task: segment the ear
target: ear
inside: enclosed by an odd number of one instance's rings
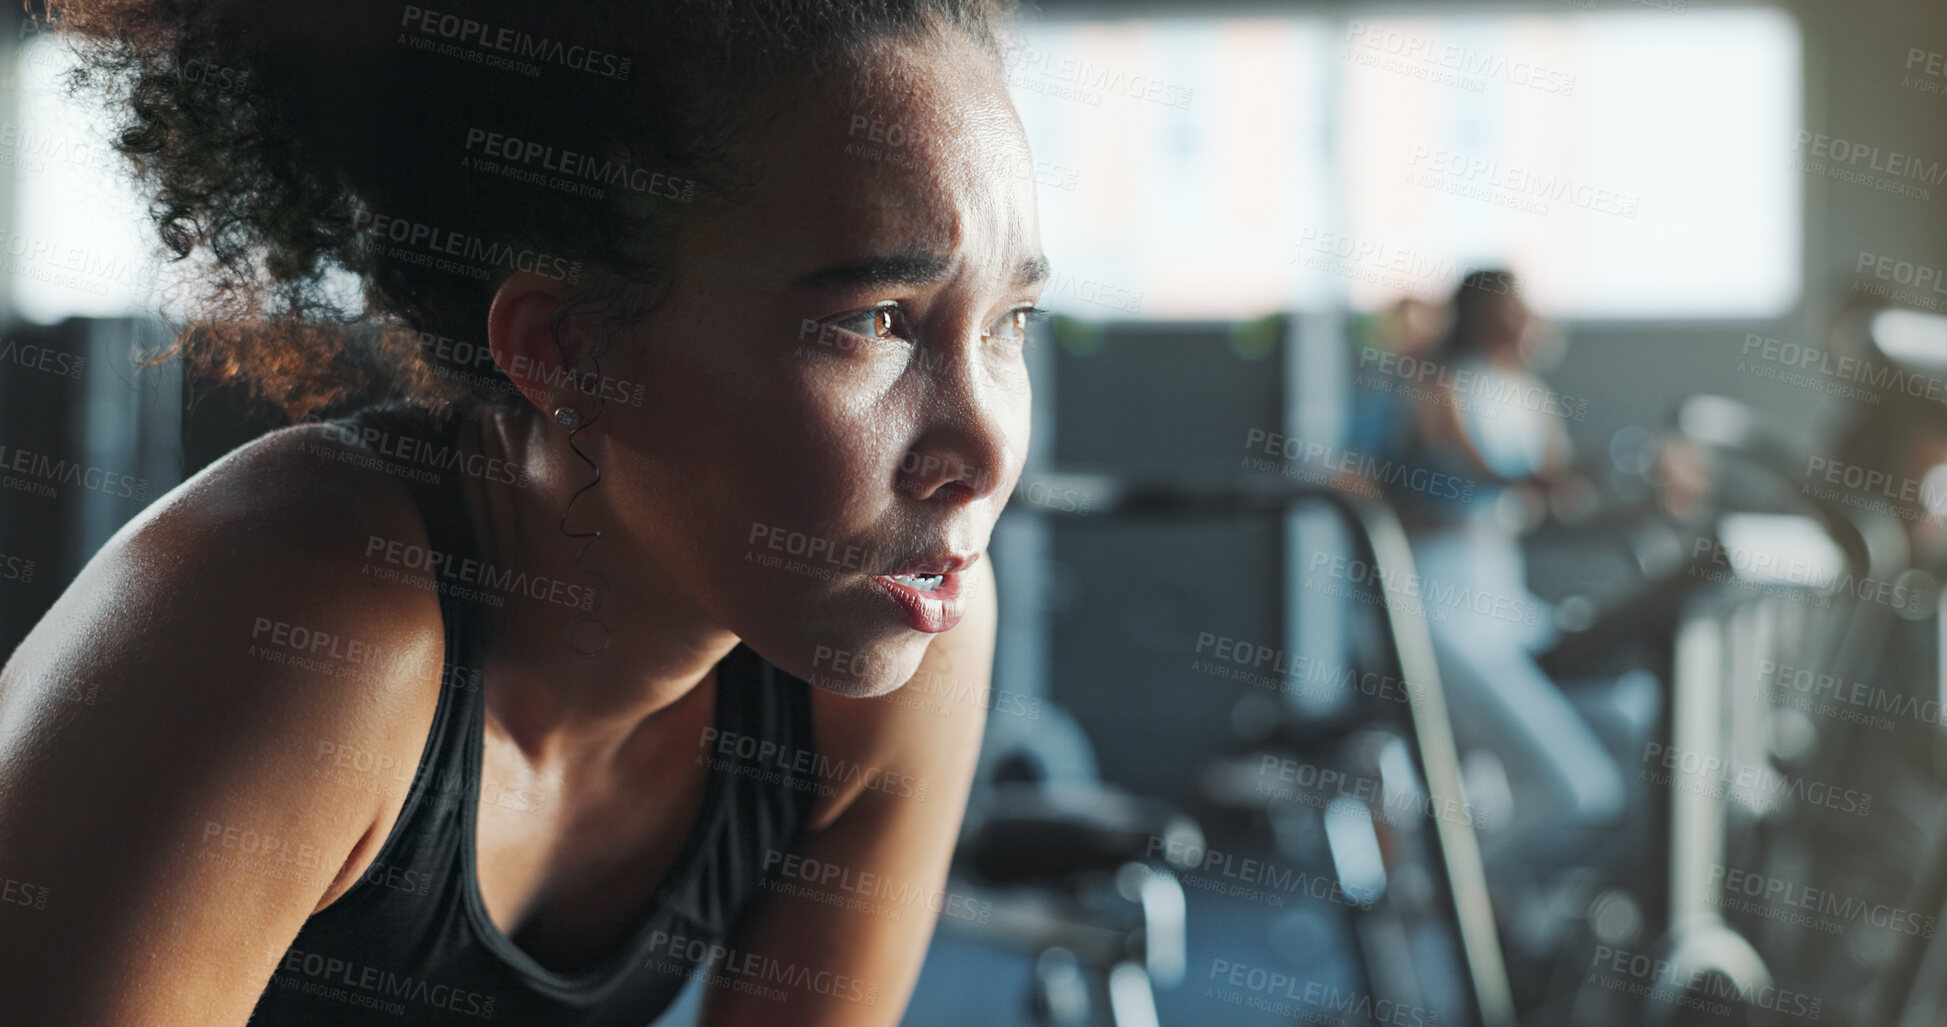
[[[556,409],[566,406],[577,411],[590,432],[602,430],[592,421],[600,404],[577,384],[590,369],[579,367],[584,337],[571,325],[564,325],[559,341],[554,334],[553,321],[569,298],[571,287],[562,280],[519,269],[505,279],[495,293],[488,315],[488,344],[496,363],[547,421],[553,421]]]

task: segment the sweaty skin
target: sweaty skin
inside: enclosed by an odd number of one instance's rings
[[[795,91],[737,147],[746,186],[728,204],[701,205],[682,233],[665,302],[600,356],[601,376],[646,385],[640,406],[528,379],[529,417],[485,416],[462,431],[461,446],[524,469],[532,488],[461,479],[483,558],[497,566],[579,584],[593,566],[609,580],[595,613],[611,632],[599,658],[573,654],[600,641],[563,604],[513,601],[488,616],[495,641],[482,669],[488,716],[484,779],[535,802],[480,803],[481,890],[494,921],[545,964],[567,966],[600,955],[675,858],[701,799],[695,748],[720,659],[739,642],[814,684],[816,744],[832,757],[929,782],[926,801],[852,785],[821,796],[797,853],[936,890],[943,885],[985,716],[974,701],[953,701],[944,716],[889,695],[909,680],[942,681],[948,695],[980,695],[991,672],[995,595],[985,557],[963,570],[966,619],[943,634],[914,630],[871,579],[931,555],[979,556],[1022,467],[1030,432],[1020,310],[1033,304],[1046,271],[1038,240],[1027,145],[995,65],[972,43],[950,33],[886,42],[865,62]],[[400,481],[314,455],[321,430],[299,426],[246,445],[156,502],[99,552],[0,673],[0,873],[47,890],[47,909],[0,917],[0,987],[38,1022],[241,1025],[301,922],[355,883],[396,818],[410,779],[348,787],[314,773],[319,741],[415,766],[439,694],[440,613],[431,592],[379,585],[357,572],[370,537],[426,543]],[[924,957],[931,916],[887,920],[805,899],[762,895],[729,943],[874,983],[872,1007],[807,993],[778,1003],[712,991],[704,1023],[895,1024]],[[249,656],[250,626],[266,617],[356,639],[403,656],[400,672],[332,683]],[[502,368],[563,363],[546,331],[565,283],[523,271],[503,282],[483,330]],[[313,872],[271,878],[207,858],[234,827],[307,851]],[[841,560],[827,574],[807,574],[754,560],[776,531],[825,540]],[[591,475],[549,413],[566,404],[595,419],[574,441],[601,470],[601,483],[577,499],[567,527],[605,533],[578,565],[583,541],[561,536],[560,513]],[[92,706],[60,700],[83,679],[102,697]],[[572,368],[587,337],[581,324],[565,340]],[[897,147],[873,138],[872,124],[900,127]]]

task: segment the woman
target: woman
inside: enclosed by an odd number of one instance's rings
[[[1429,625],[1460,741],[1480,746],[1501,762],[1520,789],[1511,822],[1494,823],[1485,840],[1489,855],[1518,853],[1530,863],[1546,861],[1548,848],[1577,844],[1590,826],[1612,824],[1622,813],[1626,795],[1622,770],[1575,707],[1532,657],[1554,633],[1549,609],[1528,589],[1520,536],[1530,523],[1538,490],[1564,481],[1572,458],[1559,403],[1545,402],[1551,391],[1528,367],[1540,328],[1522,298],[1519,280],[1508,270],[1478,270],[1465,276],[1453,299],[1453,323],[1432,358],[1440,372],[1416,404],[1405,464],[1446,473],[1440,490],[1391,489],[1388,497],[1400,511],[1427,594],[1453,598],[1428,605]]]
[[[119,144],[154,190],[161,239],[202,274],[212,312],[179,345],[191,369],[247,384],[302,423],[244,446],[166,496],[114,536],[9,661],[0,696],[0,874],[43,890],[44,909],[0,913],[0,986],[10,1022],[73,1025],[460,1023],[648,1024],[692,977],[705,976],[704,1024],[894,1024],[922,963],[981,738],[982,712],[968,703],[943,716],[888,695],[909,681],[986,684],[996,610],[984,545],[1022,466],[1029,422],[1021,337],[1043,278],[1031,182],[992,169],[1031,165],[993,45],[998,3],[945,1],[471,4],[463,15],[410,5],[72,0],[53,11],[84,42],[88,81],[124,117]],[[336,420],[315,417],[356,394],[385,401]],[[93,704],[60,701],[81,680],[98,689]]]

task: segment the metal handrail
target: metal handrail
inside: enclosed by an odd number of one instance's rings
[[[1259,476],[1241,476],[1206,491],[1165,483],[1132,483],[1106,475],[1047,474],[1021,480],[1016,495],[1089,495],[1086,510],[1022,504],[1020,511],[1055,517],[1139,517],[1186,518],[1257,513],[1282,513],[1299,504],[1321,503],[1334,509],[1363,548],[1381,581],[1416,579],[1410,546],[1398,516],[1386,502],[1327,486]],[[1483,1027],[1515,1027],[1518,1018],[1494,918],[1477,837],[1467,818],[1435,817],[1434,845],[1450,898],[1477,1013]],[[1385,589],[1383,626],[1403,680],[1422,700],[1406,712],[1431,798],[1458,807],[1462,801],[1458,755],[1438,670],[1431,634],[1424,620],[1393,609],[1397,598]]]

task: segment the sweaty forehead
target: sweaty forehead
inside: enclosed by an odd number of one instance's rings
[[[1005,264],[1037,250],[1031,156],[997,69],[971,41],[944,39],[883,47],[854,66],[807,85],[805,93],[790,100],[784,113],[750,139],[744,154],[752,183],[728,218],[729,231],[761,237],[760,263],[779,269],[806,268],[884,251],[928,251],[976,264]]]

